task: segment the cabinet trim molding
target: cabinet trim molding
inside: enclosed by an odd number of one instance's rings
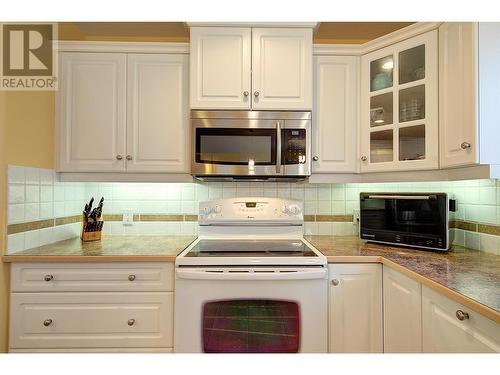
[[[59,41],[54,43],[54,48],[59,52],[102,52],[141,53],[154,53],[163,54],[167,53],[176,54],[189,54],[189,43],[157,42],[126,42],[104,41]]]

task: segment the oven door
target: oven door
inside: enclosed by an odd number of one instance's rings
[[[281,127],[285,121],[234,119],[192,119],[194,142],[191,173],[200,176],[271,176],[282,175],[284,171],[281,161]]]
[[[175,318],[175,338],[174,351],[181,353],[327,353],[327,268],[246,268],[242,267],[226,268],[209,267],[203,268],[185,268],[176,269]]]

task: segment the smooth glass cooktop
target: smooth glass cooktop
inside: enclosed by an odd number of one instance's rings
[[[184,257],[315,257],[318,255],[303,242],[299,240],[289,241],[291,240],[200,240]]]

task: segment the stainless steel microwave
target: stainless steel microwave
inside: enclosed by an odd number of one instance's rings
[[[360,238],[364,240],[389,244],[401,245],[426,249],[446,251],[450,246],[449,225],[449,211],[451,206],[446,193],[360,193]]]
[[[240,179],[253,180],[273,180],[286,179],[297,180],[304,179],[311,174],[311,112],[285,111],[203,111],[193,110],[191,114],[192,134],[192,153],[191,174],[199,179],[210,180]]]

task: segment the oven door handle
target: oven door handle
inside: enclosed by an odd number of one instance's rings
[[[178,268],[176,271],[177,278],[203,280],[260,280],[264,281],[277,280],[298,280],[321,279],[327,279],[327,269],[325,268],[306,270],[298,270],[274,271],[254,270],[254,269],[246,271],[240,270],[234,270],[226,271],[214,269],[192,269]]]
[[[281,172],[281,163],[282,165],[281,156],[282,150],[281,129],[281,124],[278,120],[276,123],[276,142],[277,146],[276,153],[276,174],[280,174]]]

